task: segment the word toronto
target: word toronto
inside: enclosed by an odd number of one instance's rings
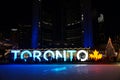
[[[47,50],[43,51],[37,50],[11,50],[11,54],[13,54],[14,58],[13,56],[14,60],[14,61],[19,58],[19,59],[23,59],[23,60],[27,61],[27,58],[29,58],[31,57],[33,61],[36,61],[36,58],[39,62],[43,61],[40,59],[45,59],[43,60],[48,61],[48,59],[49,61],[48,56],[52,58],[52,59],[56,59],[56,60],[60,58],[63,58],[64,61],[67,61],[68,58],[71,62],[72,61],[74,57],[78,60],[83,61],[89,60],[88,59],[88,51],[86,50]],[[26,55],[28,55],[26,59],[25,54]]]

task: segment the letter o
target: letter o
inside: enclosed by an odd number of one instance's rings
[[[77,59],[80,60],[81,59],[81,61],[86,61],[88,58],[88,52],[84,50],[81,50],[77,52]],[[79,58],[81,57],[79,56],[82,52],[83,53],[85,54],[85,58],[83,59]]]
[[[51,53],[53,58],[55,58],[55,55],[53,51],[49,50],[45,51],[43,55],[44,59],[48,61],[48,60],[46,56],[48,53]]]

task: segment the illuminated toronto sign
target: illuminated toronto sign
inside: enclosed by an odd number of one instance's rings
[[[73,61],[74,56],[77,60],[81,61],[85,61],[88,60],[88,51],[86,50],[47,50],[43,51],[39,50],[11,50],[11,54],[13,54],[14,58],[13,56],[14,60],[14,61],[19,58],[20,59],[27,61],[28,58],[30,58],[34,61],[39,60],[37,61],[42,62],[42,59],[46,60],[44,61],[49,61],[50,60],[49,57],[56,60],[60,58],[62,58],[64,62],[68,60],[69,59],[71,61]]]

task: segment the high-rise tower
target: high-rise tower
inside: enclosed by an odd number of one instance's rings
[[[33,14],[32,27],[32,42],[31,47],[33,48],[37,48],[38,46],[39,39],[39,35],[40,21],[40,0],[33,0],[32,8],[33,10]]]
[[[91,9],[91,5],[90,1],[92,0],[76,0],[78,1],[70,0],[69,1],[63,0],[35,0],[33,6],[33,21],[32,38],[32,48],[37,48],[38,46],[43,48],[56,47],[56,48],[61,47],[87,47],[85,48],[91,47],[93,46],[92,37],[92,22]]]

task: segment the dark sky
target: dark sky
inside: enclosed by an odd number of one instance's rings
[[[0,25],[14,25],[19,23],[20,24],[30,24],[31,22],[32,14],[31,10],[32,12],[31,0],[16,0],[12,1],[10,0],[6,1],[2,0],[4,1],[0,2],[0,22],[1,20]]]
[[[10,0],[8,1],[4,0],[6,1],[2,0],[4,1],[0,2],[0,29],[3,26],[13,25],[20,24],[31,24],[32,20],[32,0],[16,0],[12,1]],[[119,17],[120,19],[119,8],[120,6],[118,1],[114,2],[114,1],[96,0],[92,0],[93,6],[93,7],[98,8],[99,8],[99,10],[103,13],[104,13],[105,20],[105,24],[106,28],[109,28],[108,31],[111,32],[114,30],[118,30],[116,31],[119,32],[119,29],[118,29],[120,26]]]
[[[120,11],[119,13],[120,7],[119,2],[117,1],[110,0],[108,1],[103,0],[105,1],[102,0],[99,2],[103,2],[100,4],[97,2],[97,3],[99,4],[97,5],[100,9],[101,8],[102,11],[103,9],[105,21],[105,26],[107,29],[109,33],[115,33],[115,32],[119,33],[119,31],[120,23],[119,25],[120,21],[119,23],[120,15]],[[99,0],[97,0],[95,1],[98,1]],[[114,31],[115,30],[117,31]]]

